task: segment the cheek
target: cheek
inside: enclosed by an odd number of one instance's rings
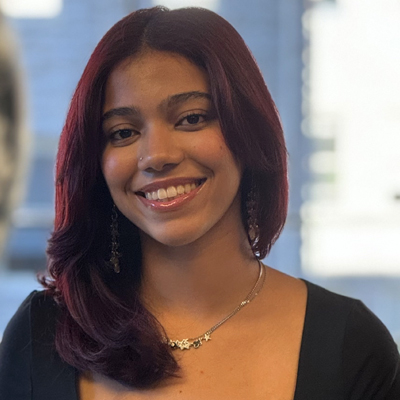
[[[219,191],[227,195],[236,194],[239,189],[242,174],[242,170],[240,166],[236,161],[233,155],[222,137],[221,138],[210,140],[202,153],[204,163],[209,169],[213,171],[218,182]]]
[[[236,175],[241,175],[241,169],[239,165],[236,161],[233,155],[222,137],[221,137],[219,141],[214,148],[215,150],[210,157],[217,161],[219,165],[222,169],[226,170],[232,174],[232,178],[236,178]]]
[[[194,149],[197,154],[201,155],[201,157],[207,165],[221,166],[228,163],[232,160],[233,163],[233,156],[226,144],[221,132],[219,130],[215,130],[210,132],[206,137],[201,137],[199,141],[194,144]]]
[[[112,189],[112,187],[119,186],[122,184],[124,184],[131,174],[133,165],[132,167],[130,160],[128,159],[118,152],[105,150],[102,159],[102,169],[103,175],[109,188]]]
[[[116,158],[112,156],[109,152],[105,151],[102,157],[102,171],[105,179],[108,185],[109,185],[109,180],[115,175],[115,171],[117,168],[117,163]]]

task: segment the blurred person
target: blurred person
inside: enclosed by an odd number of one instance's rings
[[[45,290],[30,294],[8,325],[0,349],[0,399],[92,400],[97,399],[240,399],[335,400],[350,399],[398,399],[400,395],[399,352],[386,327],[359,301],[332,293],[309,282],[291,277],[261,263],[284,227],[288,202],[287,153],[278,112],[255,62],[243,40],[229,23],[211,11],[197,8],[173,10],[157,7],[136,11],[115,24],[96,47],[76,88],[61,137],[57,159],[55,227],[49,245],[49,276],[42,279]]]
[[[28,136],[24,124],[24,106],[22,92],[21,75],[16,53],[17,46],[15,38],[2,13],[0,11],[0,258],[3,251],[13,211],[22,197],[27,163],[27,155],[29,148]]]

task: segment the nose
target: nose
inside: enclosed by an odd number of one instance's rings
[[[160,172],[172,168],[180,163],[184,157],[184,153],[181,145],[174,134],[174,130],[160,124],[157,124],[147,129],[142,135],[138,152],[138,166],[140,170],[148,172]]]

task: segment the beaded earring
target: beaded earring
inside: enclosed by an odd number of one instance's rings
[[[259,232],[259,227],[257,219],[257,208],[256,193],[253,184],[250,191],[248,194],[246,202],[247,215],[248,235],[251,247],[258,242]]]
[[[119,245],[118,216],[117,209],[114,203],[112,208],[111,217],[110,231],[111,235],[111,250],[110,263],[113,268],[115,273],[120,273],[120,265],[119,261],[120,257],[119,249]]]

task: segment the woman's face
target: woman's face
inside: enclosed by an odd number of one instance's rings
[[[164,245],[179,246],[193,242],[205,235],[211,230],[226,225],[221,222],[228,220],[241,227],[239,189],[241,171],[226,144],[211,104],[208,80],[205,72],[181,56],[164,52],[148,51],[132,59],[127,59],[113,71],[107,82],[103,112],[103,131],[106,138],[106,144],[102,158],[102,170],[114,202],[120,211],[145,234]]]

